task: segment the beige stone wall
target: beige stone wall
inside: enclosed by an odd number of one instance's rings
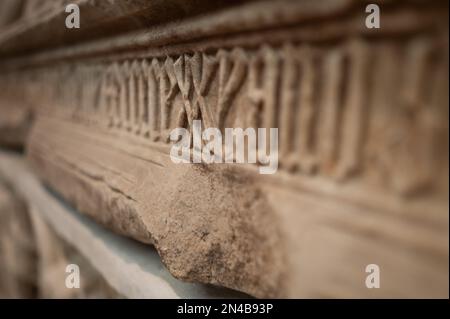
[[[40,213],[34,209],[27,207],[26,202],[17,195],[8,187],[3,182],[0,186],[0,221],[1,228],[0,235],[0,298],[7,298],[120,298],[119,294],[113,289],[109,285],[89,261],[69,244],[56,235],[42,218]],[[71,264],[77,264],[80,269],[80,289],[68,289],[65,283],[68,275],[65,268]]]

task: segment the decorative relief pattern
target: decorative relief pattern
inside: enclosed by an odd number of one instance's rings
[[[438,167],[434,160],[440,154],[448,132],[448,76],[448,51],[426,37],[394,42],[386,40],[369,43],[362,39],[353,39],[341,44],[330,46],[286,44],[278,47],[263,46],[256,49],[237,48],[212,52],[196,52],[182,55],[129,60],[95,64],[72,64],[25,71],[4,76],[0,83],[9,95],[24,99],[36,106],[38,112],[49,112],[55,116],[108,130],[118,131],[153,142],[168,143],[169,132],[176,127],[190,128],[193,120],[201,119],[205,127],[279,127],[280,168],[290,174],[317,175],[343,182],[351,177],[402,193],[414,192],[430,185],[446,166]]]

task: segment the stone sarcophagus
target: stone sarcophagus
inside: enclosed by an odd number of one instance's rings
[[[166,1],[136,1],[132,4],[114,3],[109,11],[96,1],[80,1],[81,29],[64,29],[65,3],[53,4],[41,15],[33,16],[35,27],[22,16],[0,38],[0,89],[0,131],[5,140],[8,133],[25,145],[26,157],[41,181],[75,208],[116,232],[155,247],[171,274],[182,280],[219,285],[261,297],[448,297],[448,3],[444,1],[380,1],[381,28],[367,28],[366,3],[350,0],[328,1],[249,1],[211,4],[207,1]],[[188,131],[192,140],[194,121],[201,121],[202,129],[215,128],[222,133],[228,128],[278,128],[276,173],[260,174],[257,163],[175,163],[170,155],[174,143],[170,133],[179,127]],[[368,289],[366,267],[375,264],[380,269],[381,287]],[[35,38],[36,30],[51,30],[59,38],[44,33]],[[120,31],[111,32],[112,21],[121,26]],[[258,144],[257,152],[267,151]]]

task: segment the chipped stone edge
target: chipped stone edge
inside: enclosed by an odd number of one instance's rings
[[[103,276],[108,283],[121,294],[128,298],[239,298],[248,297],[241,293],[224,288],[194,283],[185,283],[172,277],[161,261],[160,257],[154,248],[120,236],[113,233],[98,225],[87,217],[83,216],[60,200],[42,185],[30,170],[22,156],[8,152],[0,151],[0,176],[20,194],[26,201],[32,214],[39,214],[62,238],[70,243],[82,253]]]

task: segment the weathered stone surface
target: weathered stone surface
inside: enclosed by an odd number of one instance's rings
[[[32,226],[26,207],[22,200],[17,197],[12,190],[8,188],[0,177],[0,298],[36,298],[38,293],[37,272],[36,263],[37,259]]]
[[[3,78],[13,78],[24,84],[14,89],[36,105],[36,120],[27,144],[28,157],[36,172],[44,181],[78,209],[117,232],[154,245],[172,274],[180,279],[222,285],[260,297],[448,297],[448,15],[446,2],[406,2],[399,5],[387,2],[383,9],[383,27],[376,31],[364,26],[365,11],[358,1],[337,1],[331,7],[315,1],[282,1],[283,5],[268,2],[254,3],[199,19],[93,43],[58,50],[11,61]],[[279,127],[280,169],[274,176],[260,176],[253,165],[174,164],[169,157],[168,133],[175,127],[192,128],[192,121],[200,118],[207,127]],[[365,266],[374,263],[382,269],[382,289],[367,289],[365,285]]]
[[[240,298],[249,296],[232,290],[195,283],[187,283],[176,279],[166,270],[154,248],[122,236],[117,235],[76,211],[58,198],[42,185],[30,169],[22,156],[0,151],[0,177],[9,183],[28,205],[33,227],[34,239],[26,238],[27,242],[37,243],[38,261],[29,264],[38,265],[37,282],[40,297],[113,297],[112,290],[104,286],[106,281],[119,295],[130,298]],[[65,286],[65,278],[61,273],[69,263],[76,263],[80,268],[80,291],[66,291]]]
[[[47,224],[43,219],[38,211],[32,208],[30,212],[37,245],[37,252],[39,257],[37,262],[39,295],[40,298],[66,298],[120,298],[121,296],[113,289],[109,285],[88,260],[69,244],[60,238]],[[80,284],[79,288],[71,289],[66,286],[66,279],[69,274],[65,271],[68,265],[75,265],[79,267],[80,273]]]

